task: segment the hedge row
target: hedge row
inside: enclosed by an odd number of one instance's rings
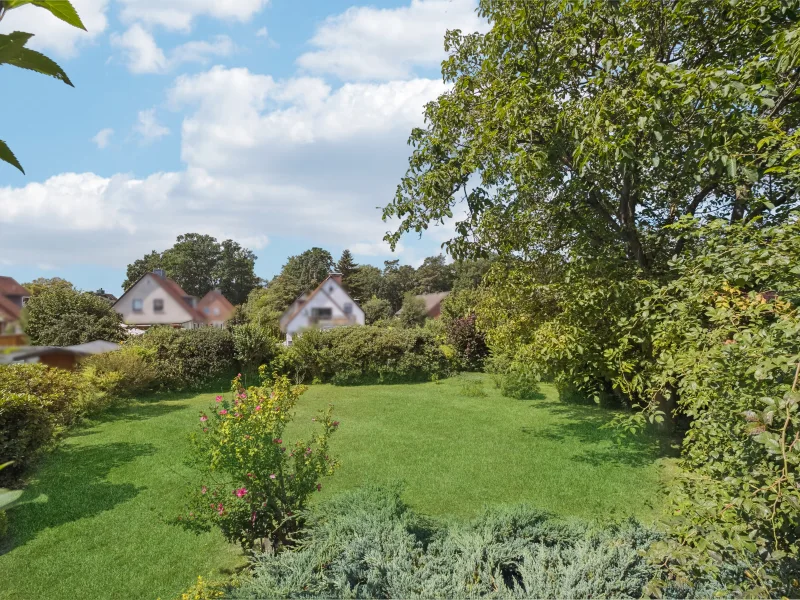
[[[340,327],[326,331],[310,330],[303,333],[290,348],[282,350],[270,365],[272,369],[301,381],[319,381],[342,385],[428,381],[447,377],[455,367],[455,352],[442,339],[430,330],[419,328],[406,329],[369,326]]]

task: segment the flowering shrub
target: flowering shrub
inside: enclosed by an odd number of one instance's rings
[[[229,541],[237,541],[244,547],[276,548],[286,544],[289,535],[302,524],[302,514],[312,493],[321,490],[321,478],[332,474],[339,463],[329,456],[328,439],[340,424],[332,419],[332,406],[315,418],[320,430],[309,440],[298,440],[292,446],[283,441],[284,429],[293,417],[292,410],[306,387],[292,386],[288,378],[276,376],[272,382],[244,390],[240,375],[233,380],[231,398],[217,396],[215,404],[197,417],[201,432],[194,435],[195,456],[203,475],[191,498],[189,513],[183,520],[200,527],[219,526]],[[266,380],[263,366],[260,379]]]

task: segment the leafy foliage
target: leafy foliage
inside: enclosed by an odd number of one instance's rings
[[[426,305],[424,300],[409,292],[405,296],[399,315],[399,321],[405,327],[418,327],[423,325],[427,317]]]
[[[252,323],[248,323],[235,326],[231,329],[234,344],[235,356],[246,372],[255,372],[259,366],[266,364],[274,357],[278,341],[268,335],[264,329]]]
[[[401,501],[398,489],[368,487],[341,495],[314,510],[297,548],[277,555],[263,554],[255,559],[252,578],[230,592],[233,598],[324,597],[333,598],[418,597],[553,597],[576,598],[605,597],[638,598],[653,571],[639,553],[658,536],[634,523],[594,530],[580,523],[565,524],[527,506],[491,509],[470,523],[440,524],[420,517]]]
[[[297,282],[299,289],[292,299],[302,293],[310,292],[315,288],[333,271],[334,263],[332,256],[329,252],[321,248],[315,247],[298,255],[289,257],[282,269],[281,274]]]
[[[23,313],[24,330],[33,345],[44,345],[67,346],[98,340],[117,342],[123,340],[122,318],[105,300],[90,293],[82,293],[64,285],[49,286],[30,298]]]
[[[329,456],[329,439],[339,424],[332,419],[332,408],[319,416],[320,431],[308,440],[297,440],[292,447],[282,441],[285,429],[293,417],[292,411],[305,388],[292,386],[286,377],[278,377],[267,386],[243,388],[238,376],[232,383],[232,398],[228,399],[218,396],[216,404],[199,415],[202,432],[194,436],[196,461],[203,471],[201,483],[193,494],[187,521],[190,525],[201,526],[218,525],[229,540],[239,542],[246,548],[278,549],[289,543],[289,536],[301,526],[304,511],[312,494],[321,489],[321,479],[332,474],[338,463]]]
[[[68,76],[59,65],[44,55],[26,47],[33,34],[16,31],[10,34],[0,34],[0,65],[7,64],[51,76],[73,87],[73,85]],[[75,27],[86,30],[74,8],[68,0],[5,0],[0,3],[0,19],[6,16],[7,12],[25,4],[32,4],[48,11],[61,20]],[[5,141],[0,140],[0,160],[12,165],[24,173],[23,167]]]
[[[365,314],[365,322],[367,325],[371,325],[383,320],[390,319],[392,316],[391,304],[386,300],[373,295],[371,299],[364,303],[361,307]]]
[[[75,290],[74,284],[62,278],[58,277],[49,278],[39,277],[30,282],[21,285],[30,292],[32,296],[34,296],[52,287],[63,287],[71,290]]]

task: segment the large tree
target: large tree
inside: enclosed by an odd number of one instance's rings
[[[455,275],[453,265],[448,265],[444,256],[440,254],[441,255],[425,258],[422,264],[416,271],[416,291],[420,294],[425,294],[452,290]]]
[[[145,275],[161,268],[188,293],[200,298],[213,289],[219,288],[229,301],[237,305],[245,301],[249,293],[262,282],[254,273],[256,255],[233,240],[225,240],[220,243],[212,236],[193,233],[179,235],[174,246],[162,252],[153,251],[128,265],[125,280],[122,286],[126,291]]]
[[[372,265],[365,264],[359,266],[358,270],[349,278],[348,285],[348,290],[353,298],[357,302],[362,305],[375,296],[379,296],[382,290],[382,285],[383,273],[379,268]]]
[[[662,273],[669,257],[683,250],[683,240],[670,226],[684,216],[721,216],[732,221],[779,216],[798,204],[800,124],[800,38],[797,34],[798,9],[796,0],[688,0],[677,2],[634,0],[567,2],[563,0],[481,0],[478,12],[492,24],[489,34],[447,33],[446,44],[450,56],[443,64],[443,76],[451,88],[425,109],[426,126],[412,132],[413,156],[393,202],[385,210],[385,218],[400,218],[400,228],[387,238],[395,245],[404,231],[426,229],[431,223],[451,218],[457,204],[468,216],[456,224],[458,235],[449,248],[457,255],[493,251],[516,254],[573,251],[623,257],[645,275]]]
[[[22,286],[30,292],[33,297],[51,288],[58,287],[73,290],[75,289],[72,283],[62,278],[58,277],[49,278],[39,277],[30,282],[24,283]]]
[[[383,272],[380,297],[389,301],[392,307],[392,311],[395,312],[401,308],[405,295],[414,290],[416,285],[415,272],[414,268],[409,265],[400,265],[398,259],[383,262],[385,266]]]
[[[354,260],[351,252],[347,249],[345,249],[335,267],[337,272],[341,274],[343,283],[346,289],[351,290],[352,286],[352,277],[359,271],[359,265]]]
[[[315,247],[298,255],[290,257],[282,269],[281,273],[299,282],[302,292],[309,292],[318,286],[333,270],[335,263],[330,253],[322,248]]]
[[[236,306],[246,301],[249,293],[261,284],[261,279],[255,275],[254,267],[257,256],[250,250],[242,247],[232,240],[224,240],[221,245],[221,251],[215,274],[215,278],[217,286],[226,298]]]

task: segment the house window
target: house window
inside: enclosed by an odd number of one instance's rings
[[[326,308],[312,308],[312,319],[319,320],[330,320],[332,317],[332,309],[328,307]]]
[[[134,299],[132,302],[132,309],[133,311],[138,313],[143,312],[143,300],[141,299]]]
[[[153,308],[155,312],[163,312],[164,308],[164,303],[163,299],[154,299],[153,302]]]
[[[347,315],[351,315],[353,312],[353,307],[352,303],[345,303],[343,307],[344,313]]]
[[[220,311],[219,307],[214,307],[213,312],[213,313],[215,316],[219,316],[220,315]]]
[[[204,307],[203,311],[207,316],[210,312],[210,311],[209,307]]]

